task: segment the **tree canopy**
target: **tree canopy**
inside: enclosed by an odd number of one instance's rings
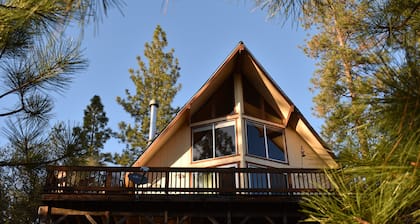
[[[82,151],[77,146],[78,141],[67,126],[62,123],[57,124],[51,131],[48,123],[52,113],[53,107],[52,93],[62,93],[69,85],[75,75],[87,67],[87,59],[83,56],[80,46],[82,34],[80,40],[72,41],[65,36],[66,29],[70,24],[79,25],[81,35],[85,25],[91,22],[98,23],[107,13],[110,8],[119,8],[123,3],[119,0],[104,0],[98,1],[76,0],[1,0],[0,7],[0,80],[2,84],[0,88],[0,114],[1,124],[0,128],[6,139],[0,146],[0,172],[1,202],[0,223],[35,223],[37,216],[37,208],[40,203],[40,193],[45,172],[42,168],[48,164],[61,163],[70,158],[79,156]]]
[[[418,201],[420,193],[418,169],[420,160],[419,144],[420,134],[419,73],[419,46],[420,4],[419,0],[355,1],[328,0],[306,1],[268,0],[270,1],[255,1],[258,7],[268,9],[270,17],[286,12],[286,18],[297,18],[306,29],[313,29],[304,49],[305,53],[318,62],[313,79],[315,113],[326,121],[322,129],[322,135],[330,144],[338,156],[341,169],[326,172],[333,187],[334,195],[327,192],[322,196],[307,197],[303,205],[310,220],[322,223],[411,223],[420,222],[420,205]]]
[[[177,81],[180,75],[179,71],[180,69],[178,60],[174,55],[174,49],[164,51],[168,44],[166,34],[162,28],[158,25],[155,30],[153,36],[153,40],[149,43],[145,43],[144,50],[144,55],[147,60],[146,62],[138,55],[137,60],[139,70],[129,69],[130,77],[135,86],[135,90],[133,94],[129,89],[125,90],[126,98],[117,97],[117,101],[133,119],[134,123],[128,123],[123,121],[119,123],[120,133],[116,136],[124,143],[126,143],[127,147],[122,154],[116,154],[114,157],[116,162],[123,165],[129,165],[136,160],[143,150],[147,147],[148,139],[150,117],[149,108],[149,102],[153,100],[157,101],[159,105],[156,127],[158,132],[162,130],[170,121],[179,109],[170,106],[177,92],[180,90],[181,86]]]
[[[73,127],[73,134],[79,139],[79,143],[78,147],[85,152],[83,156],[78,158],[78,165],[87,165],[94,166],[103,165],[103,157],[101,152],[107,140],[111,138],[112,130],[107,127],[108,119],[104,110],[104,107],[99,96],[94,94],[89,104],[84,111],[83,124],[81,127]]]

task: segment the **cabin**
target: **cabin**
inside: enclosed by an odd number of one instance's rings
[[[239,223],[243,224],[260,223],[295,223],[306,217],[300,211],[299,202],[303,196],[309,197],[314,194],[321,194],[320,188],[327,189],[332,188],[322,170],[338,168],[331,151],[298,109],[268,74],[243,43],[240,42],[216,71],[187,103],[182,108],[164,130],[155,136],[153,122],[158,102],[151,102],[152,119],[150,143],[143,153],[131,167],[70,167],[50,166],[47,170],[47,179],[42,197],[43,205],[39,207],[40,220],[44,223],[118,223],[122,224],[161,223],[204,223]]]

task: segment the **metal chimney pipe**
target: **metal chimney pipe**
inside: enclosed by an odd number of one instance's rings
[[[156,134],[156,126],[157,112],[158,104],[156,100],[152,99],[149,103],[150,111],[150,124],[149,137],[148,141],[150,144],[153,140]]]

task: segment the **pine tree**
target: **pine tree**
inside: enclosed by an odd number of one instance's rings
[[[107,128],[108,119],[105,112],[99,96],[96,95],[92,97],[91,102],[84,111],[83,126],[81,127],[75,127],[73,130],[74,135],[78,136],[79,140],[80,148],[86,151],[86,154],[82,157],[80,157],[81,164],[93,166],[98,165],[103,165],[103,161],[101,161],[101,150],[106,142],[111,136],[112,132],[110,128]]]
[[[100,2],[94,2],[82,0],[45,0],[35,1],[31,0],[19,1],[10,0],[0,2],[0,44],[0,79],[3,83],[0,93],[0,104],[10,106],[5,106],[0,109],[1,124],[10,124],[1,128],[15,127],[25,124],[29,126],[22,129],[34,131],[30,127],[41,125],[49,120],[53,107],[51,94],[55,92],[62,92],[70,83],[75,74],[86,68],[87,62],[81,53],[79,43],[66,40],[63,32],[70,23],[80,24],[81,28],[92,20],[96,22],[108,11],[111,6],[119,7],[121,4],[119,0],[104,0]],[[9,160],[0,157],[0,166],[17,166],[26,161]],[[1,145],[0,150],[6,150],[7,145]],[[48,161],[39,161],[42,165]]]
[[[323,223],[420,223],[420,176],[418,172],[420,157],[418,147],[420,143],[420,96],[418,67],[420,63],[419,44],[420,17],[418,0],[358,1],[298,1],[297,5],[290,1],[274,0],[272,1],[255,1],[273,12],[287,12],[287,6],[301,6],[298,13],[304,25],[314,27],[317,32],[307,43],[306,53],[319,61],[314,83],[319,92],[315,100],[317,113],[327,120],[323,131],[339,152],[341,169],[325,171],[333,187],[333,194],[327,188],[323,195],[305,197],[302,204],[309,217],[307,221]]]
[[[1,84],[0,93],[0,127],[4,133],[7,141],[0,144],[0,164],[1,170],[0,181],[1,193],[5,193],[1,198],[1,204],[8,209],[1,210],[0,223],[35,223],[40,199],[41,186],[45,174],[43,168],[48,164],[58,163],[77,155],[81,151],[71,143],[57,140],[64,140],[63,136],[55,135],[57,142],[48,134],[49,128],[48,123],[53,107],[52,93],[61,92],[70,84],[73,76],[87,67],[87,60],[83,57],[78,40],[74,42],[68,40],[64,35],[68,24],[80,24],[82,34],[84,25],[92,21],[97,22],[106,14],[110,7],[119,7],[121,3],[117,0],[90,1],[86,0],[5,0],[0,2],[0,80]],[[48,147],[56,144],[57,148]]]
[[[317,95],[313,98],[315,113],[326,121],[322,129],[322,133],[329,143],[337,152],[349,150],[356,151],[351,155],[358,155],[353,158],[368,157],[375,141],[375,137],[380,135],[376,127],[368,124],[372,122],[370,107],[362,101],[367,98],[372,97],[373,93],[369,85],[372,81],[372,75],[377,67],[375,60],[377,56],[372,47],[376,43],[371,43],[364,35],[365,24],[361,23],[368,17],[369,4],[365,2],[351,1],[331,1],[331,3],[319,4],[312,7],[306,7],[304,24],[307,28],[316,27],[319,32],[312,36],[304,50],[308,56],[318,61],[318,67],[312,80],[313,88]]]
[[[178,110],[177,108],[173,108],[171,104],[176,94],[180,89],[181,85],[176,83],[180,75],[179,70],[178,59],[174,57],[174,48],[168,51],[164,51],[168,44],[165,31],[158,25],[154,32],[152,41],[145,44],[144,55],[147,60],[145,63],[139,55],[137,59],[139,70],[129,69],[130,77],[134,84],[136,89],[133,94],[127,88],[125,91],[127,98],[117,97],[117,101],[134,120],[133,125],[125,122],[120,122],[119,127],[121,132],[118,135],[122,142],[126,143],[127,147],[122,154],[116,154],[115,157],[116,162],[123,165],[129,165],[140,155],[147,145],[149,125],[149,104],[150,100],[156,100],[159,105],[156,127],[157,131],[161,131],[169,122]]]
[[[104,0],[100,2],[81,0],[26,0],[22,1],[9,0],[0,2],[0,55],[2,88],[0,94],[0,102],[5,105],[15,105],[11,107],[1,107],[0,117],[8,117],[16,115],[34,119],[48,119],[47,113],[51,112],[52,105],[49,93],[63,90],[70,82],[73,75],[86,67],[87,63],[81,53],[78,43],[65,38],[64,32],[69,23],[75,23],[83,26],[92,20],[97,22],[108,10],[110,6],[120,7],[120,0]],[[14,103],[9,102],[14,99]]]

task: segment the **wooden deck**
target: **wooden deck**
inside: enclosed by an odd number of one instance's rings
[[[276,217],[299,216],[298,203],[302,195],[320,194],[319,187],[330,188],[329,183],[322,171],[313,169],[278,169],[256,168],[195,168],[139,167],[72,167],[52,166],[47,169],[47,179],[42,197],[44,203],[48,209],[43,214],[68,216],[70,214],[78,215],[95,214],[107,214],[111,213],[119,217],[128,217],[132,216],[145,217],[157,216],[176,217],[226,217],[256,217]]]

